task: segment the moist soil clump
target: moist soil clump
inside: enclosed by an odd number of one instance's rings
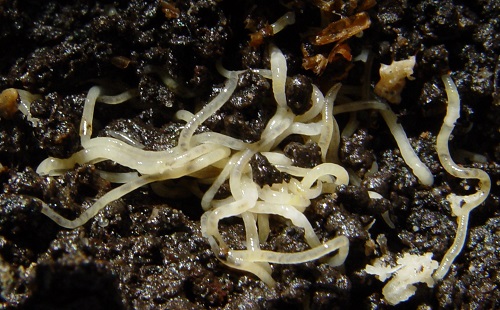
[[[476,181],[456,179],[445,172],[438,159],[434,144],[446,110],[446,95],[439,76],[450,71],[461,97],[461,114],[450,142],[453,158],[461,165],[486,170],[492,181],[492,191],[484,204],[472,211],[466,245],[445,278],[432,288],[420,284],[416,295],[396,308],[500,308],[499,269],[500,190],[500,57],[500,5],[497,0],[393,1],[333,1],[330,7],[320,1],[228,1],[201,0],[179,1],[43,1],[0,0],[0,91],[13,87],[39,95],[30,106],[31,121],[19,111],[0,106],[0,307],[8,309],[110,309],[382,309],[390,307],[381,294],[384,284],[364,271],[365,266],[381,255],[394,264],[399,253],[423,254],[430,251],[439,262],[452,243],[457,225],[445,197],[450,193],[465,194],[475,193]],[[221,263],[200,231],[200,198],[176,189],[192,183],[189,177],[163,185],[174,188],[178,197],[162,198],[154,188],[143,187],[111,203],[85,225],[72,230],[64,229],[42,214],[42,201],[67,218],[75,218],[116,185],[102,178],[99,170],[126,172],[131,170],[111,162],[77,165],[57,178],[37,175],[36,168],[47,156],[66,158],[81,149],[79,127],[88,88],[100,84],[115,94],[137,87],[137,96],[123,105],[96,105],[94,136],[121,137],[141,149],[156,151],[172,149],[185,123],[174,116],[178,110],[196,111],[219,92],[225,80],[217,71],[218,61],[228,70],[242,70],[235,93],[228,102],[198,129],[212,131],[250,142],[258,141],[274,110],[271,81],[248,69],[269,68],[268,44],[272,42],[283,51],[288,65],[287,106],[298,116],[311,108],[312,83],[325,90],[340,80],[346,86],[373,88],[379,79],[379,65],[416,56],[415,80],[407,81],[400,105],[391,105],[418,155],[436,178],[433,187],[422,186],[405,163],[381,115],[369,110],[358,113],[356,130],[342,138],[338,160],[355,178],[351,184],[339,187],[335,194],[316,197],[304,212],[321,241],[344,235],[350,240],[350,253],[343,267],[332,267],[321,260],[295,265],[272,265],[276,286],[272,289],[251,274],[231,269]],[[270,216],[271,230],[263,249],[284,252],[308,250],[303,230],[277,216]],[[287,138],[278,147],[297,167],[310,168],[323,162],[319,145],[298,135]],[[372,25],[360,34],[318,46],[313,39],[330,23],[367,13]],[[262,187],[291,180],[289,175],[281,172],[259,152],[250,161],[254,181]],[[219,231],[233,249],[246,249],[245,232],[241,219],[229,218],[220,222]],[[279,17],[292,10],[296,21],[275,35],[268,30]],[[318,60],[315,71],[301,66],[306,58]],[[362,92],[342,94],[349,100],[365,99]],[[355,58],[366,51],[370,70]],[[217,195],[220,199],[229,195],[229,184],[224,184]],[[338,115],[340,129],[350,122],[348,115]],[[371,200],[367,191],[376,191],[384,198]]]

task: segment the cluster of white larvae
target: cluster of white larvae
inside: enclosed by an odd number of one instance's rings
[[[328,261],[334,265],[341,265],[347,257],[349,240],[344,236],[339,236],[322,244],[303,212],[310,204],[310,200],[322,194],[335,192],[337,185],[349,183],[349,176],[346,170],[338,164],[326,162],[310,169],[293,166],[291,160],[278,149],[278,144],[291,134],[299,134],[318,143],[325,161],[329,152],[337,152],[340,138],[332,112],[333,104],[340,85],[335,86],[324,96],[318,88],[314,86],[311,109],[302,115],[295,115],[287,105],[285,90],[287,67],[285,57],[277,47],[270,45],[271,70],[260,69],[254,71],[272,80],[272,87],[277,108],[264,130],[259,141],[251,144],[216,132],[194,134],[200,125],[224,105],[230,98],[237,86],[239,75],[244,72],[228,71],[219,66],[219,70],[227,79],[220,93],[195,114],[184,110],[178,111],[176,115],[179,120],[186,122],[179,136],[176,146],[166,151],[147,151],[120,137],[91,137],[93,113],[96,102],[115,104],[124,102],[134,96],[136,91],[129,91],[116,96],[104,96],[101,87],[92,87],[87,95],[80,127],[82,150],[65,159],[48,158],[37,167],[38,174],[56,175],[73,168],[75,164],[94,163],[106,160],[111,160],[121,165],[134,169],[139,174],[106,173],[103,177],[125,183],[104,195],[76,219],[69,221],[44,204],[42,212],[64,227],[74,228],[84,224],[109,203],[138,188],[151,182],[175,179],[187,176],[198,178],[200,183],[211,184],[201,199],[201,205],[205,212],[201,219],[201,228],[203,233],[222,262],[234,268],[248,271],[256,275],[269,285],[274,285],[269,263],[293,264],[314,260],[333,252],[338,252]],[[260,249],[261,243],[265,242],[269,233],[269,218],[271,214],[278,215],[289,220],[295,225],[304,229],[305,239],[312,249],[298,253],[279,253]],[[279,170],[293,176],[290,181],[261,187],[253,181],[250,159],[258,152],[264,156]],[[246,250],[233,250],[228,247],[219,232],[219,220],[235,216],[242,217],[246,233]],[[229,182],[231,196],[218,201],[213,198],[225,181]]]
[[[257,69],[253,71],[271,80],[277,110],[266,126],[258,142],[249,143],[215,132],[195,133],[199,126],[227,102],[236,88],[239,75],[244,71],[227,71],[219,66],[220,73],[227,78],[223,89],[198,112],[178,111],[176,117],[185,123],[175,147],[165,151],[147,151],[133,141],[118,133],[111,137],[91,137],[95,102],[110,104],[121,104],[136,95],[136,91],[132,90],[115,96],[105,96],[102,87],[92,87],[88,92],[80,126],[81,142],[83,149],[67,159],[48,158],[39,165],[37,172],[42,175],[58,175],[73,168],[75,164],[95,163],[110,160],[132,169],[137,173],[123,173],[103,172],[101,176],[115,183],[124,183],[104,195],[74,220],[66,219],[44,203],[42,212],[63,227],[74,228],[83,225],[109,203],[140,187],[153,182],[176,179],[186,176],[197,178],[200,183],[211,185],[202,197],[201,204],[204,211],[201,220],[202,233],[208,240],[216,256],[227,266],[253,273],[270,286],[274,285],[270,263],[291,264],[306,262],[330,255],[328,263],[337,266],[343,264],[349,252],[349,242],[346,236],[338,236],[330,240],[319,240],[310,223],[303,213],[313,199],[323,194],[334,193],[338,185],[349,183],[349,173],[336,162],[340,140],[340,131],[333,115],[368,109],[378,109],[395,138],[404,160],[423,185],[429,186],[433,185],[433,176],[411,147],[405,133],[396,116],[385,103],[369,100],[345,103],[334,107],[334,102],[340,89],[340,84],[334,85],[325,95],[313,84],[312,107],[302,115],[295,115],[287,105],[285,86],[287,78],[287,64],[283,54],[275,45],[269,45],[271,69]],[[434,277],[439,280],[445,275],[451,264],[462,248],[466,232],[469,212],[483,201],[489,192],[489,178],[483,171],[459,168],[450,158],[448,148],[448,140],[459,111],[458,94],[450,78],[444,78],[449,98],[448,113],[436,146],[441,161],[446,170],[459,178],[478,178],[480,182],[477,194],[469,196],[449,196],[454,214],[459,218],[456,242],[446,255]],[[304,236],[311,249],[295,253],[285,253],[262,250],[261,245],[265,243],[270,232],[269,215],[278,215],[304,230]],[[277,146],[291,134],[297,134],[318,144],[321,150],[323,163],[310,169],[293,166],[292,162]],[[250,160],[257,153],[261,153],[280,171],[292,176],[289,181],[261,187],[253,181]],[[246,235],[246,250],[230,249],[219,231],[219,221],[230,217],[242,217]],[[231,196],[220,200],[213,199],[225,181],[229,181]],[[20,91],[20,102],[29,110],[25,114],[29,117],[30,97]],[[371,197],[380,198],[379,194],[371,193]],[[353,132],[352,128],[343,132]]]

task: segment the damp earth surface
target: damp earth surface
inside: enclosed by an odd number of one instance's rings
[[[475,191],[475,181],[452,178],[440,165],[434,144],[446,110],[446,96],[440,76],[450,71],[462,99],[461,114],[449,145],[456,161],[465,166],[483,169],[491,176],[492,190],[484,204],[472,211],[466,245],[445,278],[432,288],[419,284],[416,295],[395,307],[421,309],[444,308],[476,309],[500,307],[500,190],[500,4],[497,0],[333,1],[72,1],[12,1],[0,1],[0,90],[15,88],[41,95],[31,104],[30,114],[39,120],[33,123],[20,112],[2,106],[0,118],[0,304],[2,308],[45,309],[383,309],[391,307],[381,294],[384,284],[363,270],[375,258],[383,255],[393,264],[402,251],[417,254],[432,252],[435,260],[440,260],[453,241],[456,225],[445,197],[452,192],[467,194]],[[115,185],[101,177],[99,170],[129,171],[113,162],[80,165],[56,178],[37,175],[36,168],[47,156],[66,158],[80,149],[79,125],[88,88],[100,82],[117,91],[137,86],[138,96],[125,105],[96,105],[94,131],[97,136],[125,135],[147,150],[167,150],[175,145],[183,124],[173,116],[180,109],[194,111],[215,95],[225,80],[216,70],[218,60],[228,69],[270,68],[267,46],[271,42],[282,50],[288,63],[287,104],[297,115],[309,110],[313,83],[326,88],[339,81],[348,86],[376,85],[379,65],[416,56],[413,80],[407,81],[400,104],[391,106],[404,128],[414,149],[436,178],[433,187],[421,185],[405,163],[385,123],[375,111],[359,112],[356,132],[341,140],[338,159],[360,183],[340,186],[335,194],[316,197],[304,213],[321,239],[343,234],[350,240],[350,251],[344,266],[333,267],[319,260],[295,265],[273,265],[272,274],[277,286],[270,288],[252,274],[233,270],[221,264],[200,231],[201,210],[199,197],[179,190],[175,197],[160,197],[149,187],[143,187],[111,203],[85,225],[68,231],[41,213],[40,199],[65,216],[74,218]],[[269,81],[249,70],[239,77],[238,85],[230,100],[198,130],[220,132],[247,142],[257,141],[276,108],[266,100],[273,92]],[[330,22],[365,12],[372,24],[359,35],[322,45],[314,44],[313,38]],[[307,250],[303,229],[271,217],[272,228],[265,248],[283,253]],[[319,146],[292,135],[279,146],[297,167],[311,168],[323,162]],[[255,182],[261,186],[289,180],[290,176],[277,170],[265,157],[257,153],[250,162]],[[231,248],[244,249],[245,232],[240,220],[232,218],[220,223],[220,233],[232,241]],[[268,27],[287,12],[295,12],[295,22],[274,36]],[[338,52],[320,70],[318,62],[307,70],[303,64],[313,55],[329,55],[333,49]],[[147,68],[161,68],[162,74],[179,83],[174,89]],[[355,58],[367,51],[371,62],[371,75],[364,74],[364,63]],[[396,228],[389,227],[380,216],[387,211]],[[216,196],[223,198],[229,194],[228,184],[223,185]],[[184,178],[169,186],[188,186],[192,180]],[[371,200],[367,191],[376,191],[384,198]],[[340,116],[337,122],[347,124],[348,117]],[[369,173],[374,162],[378,163],[378,171]]]

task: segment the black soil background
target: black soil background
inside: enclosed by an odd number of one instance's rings
[[[321,21],[351,15],[367,1],[335,1],[335,14],[321,14],[318,1],[112,1],[36,1],[0,0],[0,89],[19,88],[42,96],[31,104],[31,114],[40,121],[31,123],[21,112],[3,112],[0,121],[0,288],[0,308],[34,309],[390,309],[381,292],[384,284],[362,270],[373,259],[385,253],[392,263],[402,251],[420,254],[432,252],[439,261],[453,241],[456,222],[444,197],[451,192],[474,193],[475,181],[453,179],[440,165],[433,145],[445,114],[446,96],[439,76],[450,71],[462,98],[461,115],[450,144],[453,151],[466,150],[485,156],[487,163],[475,163],[455,152],[458,163],[484,169],[492,178],[492,192],[487,201],[472,212],[466,246],[443,281],[430,288],[420,284],[414,297],[396,307],[408,309],[454,308],[459,309],[500,309],[500,215],[499,211],[500,153],[500,6],[499,0],[445,0],[399,1],[381,0],[368,11],[372,24],[361,36],[348,40],[353,56],[367,48],[373,57],[371,84],[377,83],[379,64],[416,56],[415,80],[407,82],[401,104],[393,107],[419,155],[437,177],[432,187],[421,186],[404,162],[385,124],[375,112],[361,112],[359,128],[352,137],[343,140],[339,159],[360,178],[361,186],[343,186],[336,195],[318,197],[305,213],[322,240],[345,234],[351,241],[350,253],[343,267],[335,268],[318,261],[298,265],[272,266],[277,285],[272,290],[252,275],[228,269],[217,260],[199,231],[200,201],[188,195],[172,199],[163,199],[144,187],[112,203],[86,225],[73,230],[63,229],[41,213],[41,199],[67,217],[74,217],[114,186],[98,176],[97,168],[124,170],[111,163],[78,166],[57,179],[38,175],[34,170],[48,156],[67,157],[80,148],[78,129],[86,93],[91,86],[99,84],[117,92],[137,87],[140,96],[131,102],[117,106],[97,105],[94,132],[103,136],[122,131],[152,151],[171,148],[182,125],[172,117],[179,108],[191,110],[208,100],[224,81],[214,68],[218,59],[229,69],[264,68],[269,66],[266,44],[273,41],[286,54],[289,72],[298,86],[287,86],[298,110],[304,109],[303,98],[311,81],[328,88],[344,71],[344,85],[361,85],[364,64],[341,61],[330,64],[320,77],[302,68],[301,44],[310,47],[309,36],[322,28]],[[246,73],[231,101],[205,124],[205,129],[222,132],[251,142],[257,139],[274,109],[264,102],[270,93],[269,85],[256,74]],[[302,231],[275,218],[267,248],[277,251],[299,251],[307,248]],[[317,146],[292,138],[281,147],[301,167],[321,162]],[[250,48],[250,35],[289,11],[295,11],[297,22],[274,37],[264,37],[262,44]],[[251,163],[260,184],[279,182],[284,178],[263,157],[256,157]],[[237,249],[243,247],[244,231],[240,221],[225,221],[219,228]],[[162,83],[158,74],[147,73],[151,65],[181,84],[174,92]],[[388,210],[397,228],[390,229],[379,215]],[[371,202],[366,190],[376,190],[385,198]],[[376,160],[380,170],[374,175],[364,175]],[[331,46],[311,47],[316,52],[328,52]],[[348,120],[339,116],[341,126]],[[177,183],[190,184],[188,178]]]

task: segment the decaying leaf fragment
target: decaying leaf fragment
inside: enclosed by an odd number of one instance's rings
[[[318,45],[324,45],[338,41],[342,42],[351,37],[358,34],[369,27],[371,23],[368,14],[365,12],[361,12],[349,17],[346,17],[339,20],[331,23],[319,33],[318,33],[314,39],[313,44]]]
[[[319,75],[323,72],[327,65],[342,58],[348,61],[352,61],[352,56],[350,47],[345,41],[353,36],[360,34],[364,30],[370,27],[371,23],[369,16],[366,12],[361,12],[352,16],[343,18],[337,21],[331,23],[317,34],[316,34],[311,43],[317,46],[321,46],[329,44],[334,44],[328,56],[326,56],[321,54],[311,55],[303,48],[303,67],[307,70],[311,70]]]
[[[179,17],[180,15],[180,10],[174,5],[176,4],[171,3],[168,1],[161,1],[160,3],[162,12],[164,13],[166,18],[170,19],[174,19]]]

